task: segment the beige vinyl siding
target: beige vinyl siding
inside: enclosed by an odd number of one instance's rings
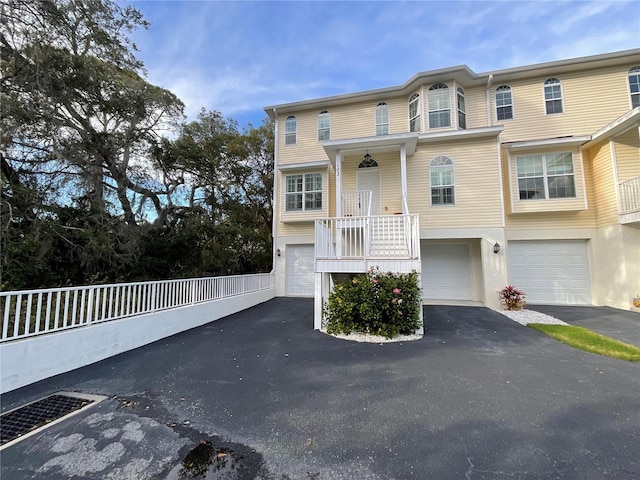
[[[615,68],[558,75],[551,74],[523,80],[503,82],[499,79],[494,80],[491,90],[491,106],[493,123],[504,125],[505,129],[501,136],[503,142],[550,138],[571,135],[589,135],[620,116],[629,110],[628,77],[627,73],[629,66]],[[543,82],[550,77],[558,78],[562,86],[563,113],[547,115],[545,109]],[[512,120],[496,121],[495,93],[496,87],[507,83],[512,89],[514,116]]]
[[[544,149],[510,151],[509,171],[510,205],[509,213],[525,213],[559,211],[580,210],[584,209],[586,191],[583,186],[584,180],[584,171],[582,158],[579,148],[575,147],[560,147]],[[574,181],[575,190],[576,194],[575,198],[563,198],[528,200],[520,200],[519,193],[516,160],[517,156],[558,153],[563,153],[571,151],[573,159]]]
[[[467,129],[476,128],[480,128],[488,126],[487,123],[487,118],[485,92],[485,87],[479,87],[467,88],[463,87],[465,94]]]
[[[618,178],[618,182],[623,182],[640,176],[640,150],[639,129],[635,127],[620,135],[615,138],[615,150]]]
[[[501,145],[500,150],[500,165],[502,177],[503,191],[505,213],[509,213],[512,211],[512,205],[510,189],[509,164],[509,154],[508,149]]]
[[[593,184],[593,195],[597,217],[597,226],[603,226],[616,225],[619,223],[617,206],[617,196],[610,145],[607,139],[588,150],[592,166],[594,179],[598,179]]]
[[[278,237],[297,236],[315,236],[315,222],[309,221],[311,222],[293,223],[280,223],[278,226]]]
[[[410,213],[420,213],[420,228],[449,228],[502,227],[500,176],[498,167],[497,150],[495,138],[478,140],[434,143],[419,145],[417,153],[407,160],[408,201]],[[451,158],[454,164],[455,182],[455,205],[443,205],[431,206],[431,197],[429,173],[430,162],[439,154]]]
[[[321,143],[317,141],[317,116],[321,111],[295,113],[297,121],[297,143],[293,145],[285,145],[285,135],[284,130],[285,120],[288,115],[284,116],[279,119],[280,126],[279,131],[278,164],[283,165],[303,162],[304,161],[320,161],[328,159]]]

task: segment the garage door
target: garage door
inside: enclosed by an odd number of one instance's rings
[[[289,296],[313,296],[315,287],[314,278],[314,249],[313,245],[288,245],[286,249],[286,262],[287,266],[286,271],[287,276],[286,285],[286,294]]]
[[[591,304],[591,296],[587,241],[509,241],[509,273],[510,283],[526,292],[526,302],[533,303],[564,304]]]
[[[469,248],[468,244],[453,244],[451,245],[426,245],[422,247],[421,255],[422,259],[422,279],[423,295],[424,299],[463,300],[472,300],[471,285],[471,266]]]

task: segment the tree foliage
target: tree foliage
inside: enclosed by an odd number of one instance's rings
[[[194,122],[183,123],[183,104],[173,93],[149,83],[128,35],[136,29],[148,27],[138,10],[105,0],[4,0],[0,6],[0,188],[0,197],[2,289],[31,288],[60,285],[264,271],[270,267],[273,126],[268,123],[240,132],[236,123],[217,112],[202,112]],[[162,136],[173,131],[173,141]]]

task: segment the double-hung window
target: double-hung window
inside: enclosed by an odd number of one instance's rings
[[[574,167],[572,153],[568,152],[556,153],[516,156],[516,161],[519,195],[520,200],[570,198],[576,198]]]
[[[409,104],[409,132],[419,132],[421,128],[420,119],[419,99],[419,95],[416,93],[410,97]]]
[[[287,116],[285,123],[285,145],[291,145],[296,144],[297,138],[296,140],[297,134],[297,121],[295,116]]]
[[[329,112],[325,110],[320,113],[318,117],[318,141],[330,140],[330,134],[331,120]]]
[[[322,173],[309,173],[307,174],[295,174],[286,176],[286,199],[285,203],[287,212],[318,210],[322,209]]]
[[[629,85],[631,100],[631,104],[632,108],[640,107],[640,66],[636,66],[631,68],[628,73],[629,77]]]
[[[376,105],[375,112],[375,122],[376,134],[377,136],[389,134],[389,109],[388,104],[382,102]]]
[[[512,93],[511,88],[507,85],[502,85],[497,88],[495,93],[496,107],[496,117],[498,121],[513,119],[513,108]]]
[[[546,113],[547,115],[551,114],[562,113],[563,112],[561,82],[556,78],[549,78],[544,83],[544,93]]]
[[[456,91],[457,104],[458,124],[458,128],[462,129],[466,129],[466,110],[465,103],[464,90],[459,86]]]
[[[445,156],[437,156],[431,161],[430,166],[431,205],[453,205],[455,200],[454,193],[454,168],[453,161],[449,158]]]
[[[450,102],[449,89],[447,85],[443,83],[438,83],[433,85],[429,88],[428,95],[429,124],[429,128],[437,128],[448,127],[451,125]]]

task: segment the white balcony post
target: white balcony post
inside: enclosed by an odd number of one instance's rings
[[[342,217],[342,193],[341,170],[341,152],[338,150],[336,153],[336,163],[335,167],[336,181],[335,191],[336,197],[336,217]]]
[[[406,157],[406,148],[405,144],[402,144],[400,150],[400,158],[401,180],[401,189],[403,195],[407,195],[407,180]],[[402,207],[404,216],[410,214],[406,209],[405,203],[403,200],[403,205]]]

